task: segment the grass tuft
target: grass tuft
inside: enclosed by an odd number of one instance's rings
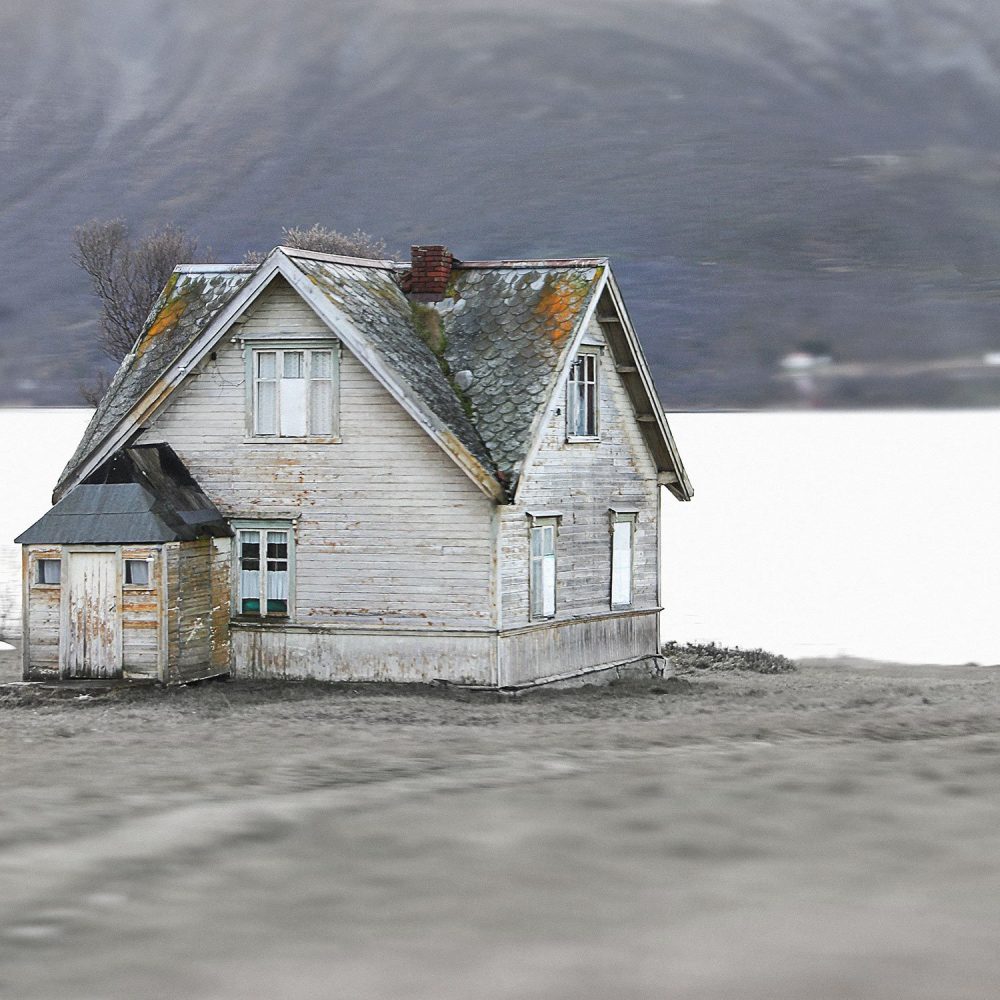
[[[668,642],[662,648],[663,655],[670,660],[676,673],[703,671],[744,671],[765,674],[771,674],[791,672],[797,669],[795,662],[785,656],[758,648],[745,650],[738,647],[725,647],[714,643],[700,644]]]

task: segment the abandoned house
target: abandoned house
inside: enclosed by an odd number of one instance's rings
[[[183,265],[176,268],[56,485],[52,509],[16,540],[23,546],[24,676],[32,679],[116,677],[182,682],[230,672],[236,676],[341,679],[443,680],[471,685],[517,687],[631,662],[658,654],[660,492],[687,501],[692,491],[607,259],[462,262],[443,247],[414,247],[410,264],[346,258],[278,247],[259,265]]]

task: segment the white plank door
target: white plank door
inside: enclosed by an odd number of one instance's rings
[[[118,576],[118,557],[115,551],[69,551],[64,554],[63,607],[60,663],[62,676],[69,678],[109,678],[122,676],[120,587]]]

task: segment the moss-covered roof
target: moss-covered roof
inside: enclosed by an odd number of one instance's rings
[[[511,496],[528,449],[534,420],[549,394],[568,347],[599,286],[604,266],[602,261],[566,261],[464,265],[456,261],[444,298],[433,302],[414,301],[400,289],[399,269],[390,262],[353,261],[283,249],[284,256],[359,332],[367,348],[419,406]],[[178,269],[157,301],[135,346],[120,367],[57,486],[57,494],[73,479],[77,469],[100,447],[253,275],[246,266]]]

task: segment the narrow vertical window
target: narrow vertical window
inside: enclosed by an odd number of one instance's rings
[[[259,615],[261,611],[260,594],[261,575],[260,564],[260,531],[240,531],[238,535],[239,553],[239,573],[240,609],[243,614]]]
[[[282,356],[282,377],[279,389],[280,406],[279,411],[281,436],[299,437],[306,436],[308,432],[306,402],[306,389],[304,351],[283,351]]]
[[[291,528],[258,522],[252,527],[236,526],[236,605],[241,615],[265,617],[269,616],[284,617],[290,615],[292,582],[293,540]]]
[[[636,515],[611,512],[611,607],[616,608],[632,606],[634,543],[634,534]]]
[[[597,382],[598,358],[596,354],[582,353],[571,364],[567,386],[567,435],[570,439],[593,438],[598,437],[598,386]]]
[[[266,568],[267,613],[287,614],[288,608],[289,576],[288,565],[288,532],[268,530],[267,535]]]
[[[536,520],[530,528],[530,562],[529,569],[530,615],[531,619],[541,619],[554,617],[556,610],[556,519]]]
[[[278,433],[277,412],[277,352],[258,352],[255,356],[256,365],[254,410],[255,418],[255,433],[261,435],[274,435]]]
[[[309,403],[310,407],[309,420],[311,433],[315,435],[328,436],[334,433],[333,419],[334,407],[334,372],[332,351],[312,351],[311,356]]]

